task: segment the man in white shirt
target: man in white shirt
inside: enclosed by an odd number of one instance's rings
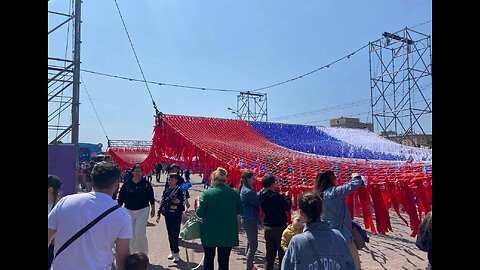
[[[77,239],[55,258],[51,269],[88,270],[109,270],[114,258],[112,250],[115,244],[116,252],[116,269],[123,270],[125,258],[130,254],[129,247],[129,242],[132,237],[132,229],[131,218],[125,209],[119,208],[107,215]],[[59,201],[48,215],[48,244],[55,235],[55,255],[59,248],[75,234],[108,209],[117,204],[114,198],[118,192],[121,172],[117,165],[105,162],[97,163],[92,171],[93,185],[93,192],[66,196]]]

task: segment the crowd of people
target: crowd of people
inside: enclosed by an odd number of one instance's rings
[[[262,189],[257,193],[254,188],[257,177],[252,170],[244,170],[241,175],[240,186],[235,188],[228,185],[227,171],[220,167],[210,174],[209,185],[199,198],[195,213],[201,219],[200,232],[204,255],[203,270],[213,270],[216,254],[219,270],[229,269],[229,259],[232,248],[239,245],[239,221],[248,238],[245,249],[246,270],[255,270],[255,256],[258,246],[258,233],[263,223],[265,246],[264,269],[273,270],[277,258],[281,270],[300,269],[361,269],[359,254],[352,235],[352,219],[344,198],[368,182],[359,174],[352,174],[352,180],[338,187],[335,173],[329,170],[318,173],[315,180],[313,191],[298,195],[298,210],[292,213],[290,225],[288,216],[292,207],[291,194],[277,191],[277,177],[273,174],[265,174],[261,180]],[[49,269],[84,269],[108,269],[115,260],[117,270],[145,269],[149,263],[146,230],[148,217],[153,218],[157,212],[157,224],[163,215],[167,231],[170,252],[167,257],[174,262],[180,261],[179,246],[179,236],[183,212],[190,207],[188,190],[185,185],[190,175],[182,177],[180,167],[175,164],[169,166],[164,190],[156,213],[153,188],[140,163],[134,164],[127,176],[122,179],[119,167],[110,161],[91,164],[89,175],[92,185],[90,192],[66,196],[58,200],[62,182],[57,176],[49,174],[48,187],[48,231]],[[431,268],[431,211],[421,226],[417,247],[428,252],[429,263]],[[163,167],[160,163],[154,170],[160,174]]]

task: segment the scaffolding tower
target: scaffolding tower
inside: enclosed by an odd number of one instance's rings
[[[402,143],[406,137],[413,145],[417,146],[414,137],[419,135],[429,139],[424,127],[429,119],[431,124],[432,106],[432,65],[431,36],[407,28],[393,33],[384,32],[381,38],[369,43],[370,76],[371,96],[371,108],[372,120],[375,130],[379,131],[381,135]]]
[[[111,148],[126,148],[131,149],[129,148],[140,149],[150,149],[152,145],[152,141],[132,140],[108,140],[108,147]]]
[[[254,93],[249,91],[247,92],[241,92],[237,97],[237,108],[236,112],[238,119],[250,121],[263,121],[268,122],[267,107],[267,93]]]
[[[70,143],[77,144],[79,139],[79,111],[80,61],[80,46],[81,0],[63,1],[54,5],[56,10],[51,10],[51,4],[49,4],[48,15],[49,20],[48,41],[49,52],[48,53],[48,138],[49,144],[61,143],[63,139],[70,135]],[[66,42],[62,43],[65,38],[64,33],[66,33]],[[65,54],[59,53],[61,50]],[[70,57],[67,56],[71,52]]]

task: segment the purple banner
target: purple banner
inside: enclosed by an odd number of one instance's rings
[[[59,144],[57,145],[48,145],[48,173],[57,175],[63,183],[61,190],[61,196],[76,194],[78,189],[77,177],[78,155],[78,147],[73,144]]]

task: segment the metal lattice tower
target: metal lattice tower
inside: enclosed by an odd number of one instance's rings
[[[377,126],[376,130],[389,137],[393,130],[395,134],[395,141],[400,142],[407,137],[415,146],[414,134],[421,134],[428,137],[423,127],[425,120],[431,119],[432,111],[431,89],[432,75],[432,67],[431,36],[406,28],[394,33],[384,32],[382,38],[369,43],[372,123]]]
[[[268,121],[267,108],[267,94],[263,93],[241,92],[237,97],[237,108],[236,113],[238,118],[242,120],[255,121]]]
[[[77,144],[79,139],[79,104],[80,68],[80,42],[81,6],[81,0],[71,0],[59,4],[57,8],[63,4],[68,11],[64,12],[50,10],[50,3],[48,12],[49,16],[48,45],[49,43],[48,64],[48,140],[51,145],[59,142],[68,135],[71,135],[70,143]],[[65,54],[61,55],[59,48],[65,48]],[[71,49],[71,58],[67,57],[67,51]],[[65,29],[67,34],[65,43],[60,42],[65,39]],[[70,2],[69,6],[66,5]]]

